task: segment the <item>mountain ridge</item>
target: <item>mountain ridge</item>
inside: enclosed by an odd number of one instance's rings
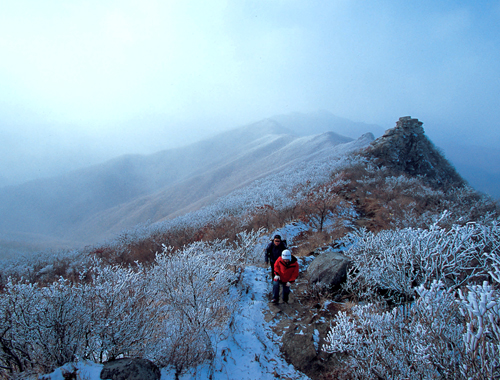
[[[324,150],[330,150],[336,146],[343,145],[332,139],[330,134],[317,135],[309,141],[309,149],[297,155],[295,151],[295,145],[305,148],[307,137],[293,139],[288,145],[264,158],[259,158],[259,154],[267,149],[270,144],[262,146],[261,150],[251,152],[249,155],[241,155],[231,160],[224,165],[199,175],[189,178],[183,182],[179,182],[157,192],[134,199],[130,202],[94,215],[96,217],[85,224],[84,230],[98,232],[91,226],[101,218],[105,220],[104,224],[115,226],[112,233],[118,233],[124,229],[130,228],[146,220],[153,222],[166,220],[193,211],[210,203],[221,196],[225,195],[236,189],[241,188],[256,180],[278,172],[297,163],[322,154]],[[246,170],[238,174],[238,169],[244,162],[252,162],[247,165]],[[278,137],[278,140],[290,138],[286,136]],[[202,182],[202,187],[196,186],[196,182]],[[171,198],[175,198],[175,202],[171,202]],[[276,144],[276,139],[271,142]],[[157,215],[163,215],[160,219]],[[134,217],[140,215],[139,219]]]
[[[353,139],[330,132],[312,136],[301,136],[272,119],[265,120],[220,133],[214,137],[182,147],[162,151],[149,155],[126,155],[95,165],[52,178],[34,180],[24,184],[0,189],[0,239],[15,240],[16,236],[27,238],[30,242],[54,240],[66,244],[72,241],[79,245],[98,242],[137,224],[165,219],[198,208],[248,182],[321,153],[322,149],[330,149],[336,145],[348,143]]]

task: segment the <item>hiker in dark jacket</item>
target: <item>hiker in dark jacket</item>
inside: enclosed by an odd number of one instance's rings
[[[270,263],[271,269],[271,278],[274,278],[275,274],[274,269],[274,265],[277,259],[281,257],[281,253],[286,249],[287,249],[286,245],[282,240],[280,235],[275,235],[273,240],[267,247],[265,253],[265,258],[266,264]]]
[[[281,256],[275,263],[274,269],[275,271],[275,275],[273,283],[273,298],[272,302],[277,304],[279,301],[279,289],[281,284],[283,289],[282,294],[283,302],[288,303],[289,296],[291,283],[292,283],[297,279],[299,272],[299,265],[297,260],[295,256],[292,256],[290,250],[284,250]]]

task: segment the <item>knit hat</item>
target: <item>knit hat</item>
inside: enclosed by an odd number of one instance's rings
[[[281,256],[282,259],[284,260],[289,259],[287,260],[291,260],[291,252],[288,250],[283,250]]]

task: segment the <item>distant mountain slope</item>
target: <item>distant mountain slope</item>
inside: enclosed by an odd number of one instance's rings
[[[46,241],[73,242],[77,245],[95,242],[111,237],[125,228],[130,228],[147,220],[156,221],[198,208],[231,191],[261,177],[317,155],[337,145],[346,143],[352,140],[331,132],[316,136],[298,137],[274,120],[269,119],[261,122],[235,129],[206,140],[185,147],[168,150],[147,156],[135,155],[124,156],[104,163],[54,178],[34,181],[21,185],[0,189],[0,239],[29,241],[33,242]]]
[[[298,135],[309,134],[320,134],[328,131],[332,131],[340,135],[356,139],[366,133],[372,133],[375,137],[379,137],[384,133],[384,129],[380,126],[375,124],[368,124],[360,122],[356,122],[336,116],[329,112],[324,110],[310,113],[298,113],[298,112],[282,115],[274,116],[270,118]]]
[[[310,137],[292,138],[288,135],[277,135],[264,141],[257,147],[241,153],[219,166],[200,174],[166,187],[155,193],[138,198],[126,203],[99,213],[84,223],[77,233],[81,235],[90,234],[94,236],[99,236],[105,225],[110,233],[117,233],[147,220],[153,222],[170,218],[192,211],[209,204],[219,197],[227,194],[236,189],[246,186],[257,179],[265,177],[290,167],[297,163],[312,159],[331,151],[337,147],[352,144],[350,143],[338,143],[336,135],[331,133],[326,133],[321,135]],[[372,138],[363,142],[366,146]]]

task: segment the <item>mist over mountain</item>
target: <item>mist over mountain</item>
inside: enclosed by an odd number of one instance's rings
[[[455,144],[449,141],[444,141],[440,144],[447,157],[454,165],[461,175],[476,189],[491,196],[500,201],[500,149],[496,148],[473,145]]]
[[[34,250],[48,248],[69,248],[101,242],[137,225],[167,220],[205,206],[236,189],[241,188],[256,180],[314,158],[329,153],[341,146],[344,151],[368,145],[375,135],[381,135],[382,127],[354,122],[337,117],[325,111],[309,114],[280,115],[224,132],[207,139],[182,147],[160,151],[149,155],[124,155],[108,161],[54,177],[35,180],[19,185],[0,188],[0,245],[11,250]],[[490,189],[494,195],[500,175],[494,160],[487,160],[484,150],[476,149],[468,160],[467,148],[446,149],[453,164],[456,160],[459,173],[475,187],[479,184],[483,186],[479,190]],[[417,149],[413,165],[424,165],[423,153]],[[382,151],[391,152],[399,157],[402,153],[394,147]],[[432,162],[429,167],[446,161],[443,156],[438,162]],[[425,148],[434,155],[438,155],[433,149]],[[491,156],[495,157],[495,152],[487,152]],[[411,138],[417,131],[406,137]]]
[[[56,128],[50,125],[39,125],[36,133],[25,132],[21,139],[9,135],[10,131],[2,131],[2,139],[9,142],[9,148],[0,152],[0,188],[10,185],[18,185],[34,179],[54,177],[103,163],[125,154],[148,155],[212,138],[229,127],[219,120],[208,120],[198,125],[187,125],[171,120],[162,120],[142,118],[121,125],[119,129],[113,132],[102,132],[96,135],[89,135],[73,132],[71,128]],[[438,134],[431,139],[469,183],[478,190],[500,199],[500,149],[491,146],[487,147],[470,144],[457,140],[459,135]],[[355,139],[367,132],[373,133],[375,137],[381,136],[390,125],[382,127],[378,125],[356,122],[336,116],[324,109],[315,112],[305,113],[297,112],[272,116],[268,119],[280,124],[283,133],[301,136],[317,134],[332,131],[340,135]],[[167,126],[177,126],[175,134]],[[20,120],[15,128],[23,130]],[[429,131],[436,132],[435,128]]]
[[[307,123],[305,117],[300,122],[292,123],[284,119],[283,124],[273,119],[269,119],[221,133],[211,138],[184,147],[166,150],[150,155],[127,155],[96,165],[51,178],[35,180],[24,184],[0,189],[0,237],[6,245],[21,242],[38,247],[70,247],[99,242],[137,224],[168,219],[199,208],[232,191],[270,174],[325,153],[340,145],[348,144],[356,140],[331,132],[324,132],[328,126],[324,123],[313,129],[314,119]],[[332,130],[336,125],[330,124]]]
[[[384,133],[384,129],[380,125],[357,122],[336,116],[329,112],[324,110],[305,114],[297,112],[286,114],[273,116],[271,119],[286,127],[295,133],[300,135],[307,131],[307,134],[317,134],[332,130],[338,134],[355,139],[366,133],[372,133],[375,137],[379,137]]]

